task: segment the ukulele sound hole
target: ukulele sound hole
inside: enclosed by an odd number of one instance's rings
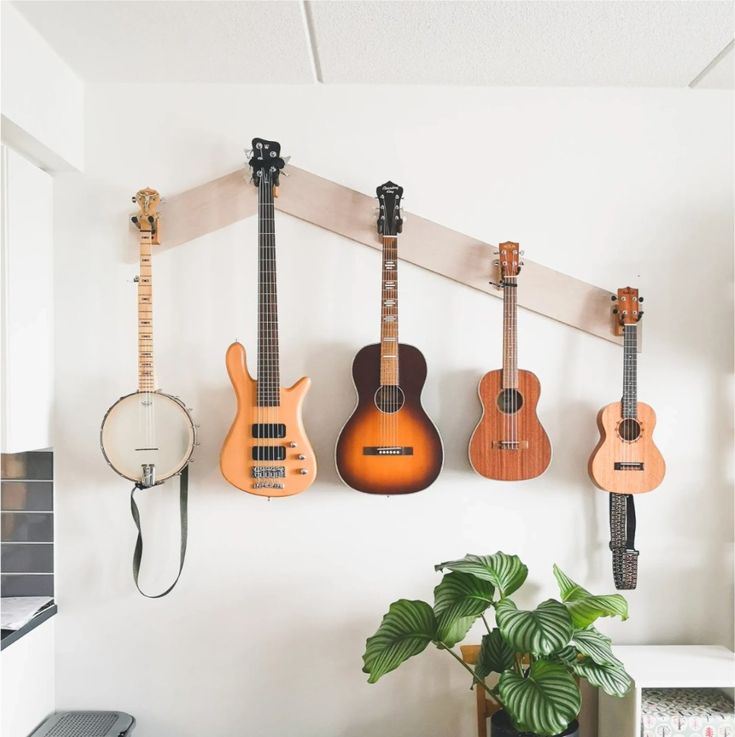
[[[497,406],[501,413],[508,414],[514,414],[523,406],[523,398],[520,392],[516,389],[503,389],[497,397]]]
[[[628,418],[621,421],[618,426],[618,432],[620,436],[624,441],[631,442],[635,441],[640,437],[641,429],[639,422],[635,419]]]
[[[405,400],[404,395],[400,387],[396,385],[386,385],[380,387],[376,392],[374,400],[376,405],[381,412],[388,413],[394,413],[400,410],[403,406]]]

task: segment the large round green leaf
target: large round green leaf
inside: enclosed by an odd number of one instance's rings
[[[484,679],[491,673],[501,673],[506,670],[513,668],[515,663],[514,653],[502,636],[501,632],[498,628],[494,628],[490,633],[483,636],[479,655],[475,668],[475,673],[479,678]]]
[[[368,683],[374,683],[386,673],[396,668],[407,659],[423,651],[436,636],[436,622],[433,610],[430,605],[422,601],[414,601],[402,599],[391,604],[376,633],[366,641],[366,649],[363,657],[364,665],[362,671],[369,674]]]
[[[517,731],[530,732],[541,737],[548,737],[561,734],[578,715],[581,705],[580,693],[574,678],[564,665],[538,660],[532,664],[526,677],[509,670],[502,673],[499,682],[499,696]]]
[[[625,670],[623,664],[619,661],[603,664],[596,663],[590,658],[575,663],[570,666],[575,673],[584,678],[593,686],[600,688],[610,696],[624,696],[632,685],[632,680]]]
[[[593,595],[585,589],[574,582],[554,564],[554,573],[559,586],[562,600],[569,611],[575,627],[581,629],[595,622],[600,617],[620,616],[622,620],[628,619],[628,604],[624,597],[618,594],[608,595]]]
[[[478,578],[492,583],[498,590],[501,598],[508,596],[518,589],[526,580],[528,573],[528,569],[517,556],[498,552],[496,554],[481,556],[469,554],[462,559],[436,564],[435,570],[447,569],[454,571],[470,574]]]
[[[441,583],[434,589],[435,602],[434,609],[437,619],[437,639],[449,648],[463,639],[476,619],[491,605],[494,588],[491,583],[466,573],[451,572],[443,576]]]
[[[514,651],[536,655],[548,655],[565,647],[572,637],[573,629],[570,617],[564,605],[557,601],[549,599],[532,611],[518,610],[513,602],[507,599],[499,601],[496,607],[496,620],[503,637]]]

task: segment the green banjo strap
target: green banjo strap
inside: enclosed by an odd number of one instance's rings
[[[188,464],[181,472],[179,476],[179,483],[180,491],[179,496],[180,518],[180,555],[178,572],[175,579],[171,585],[161,593],[155,595],[147,594],[139,586],[139,576],[143,552],[143,538],[139,510],[135,500],[135,492],[140,489],[153,488],[136,484],[131,491],[131,513],[137,529],[138,534],[133,556],[132,568],[135,585],[140,593],[147,598],[156,599],[164,596],[171,592],[176,585],[181,575],[186,555],[188,532]]]

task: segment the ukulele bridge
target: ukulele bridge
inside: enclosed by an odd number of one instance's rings
[[[493,441],[491,445],[492,449],[507,450],[513,450],[528,449],[528,441],[524,440],[500,440],[498,441]]]
[[[644,471],[644,462],[614,462],[614,470],[619,471]]]

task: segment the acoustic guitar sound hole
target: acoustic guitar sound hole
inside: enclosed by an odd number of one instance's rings
[[[639,437],[641,433],[641,428],[639,422],[635,419],[628,418],[621,421],[618,426],[618,432],[620,436],[624,441],[631,442],[636,441]]]
[[[380,387],[376,392],[374,400],[376,405],[381,412],[388,413],[394,413],[402,408],[405,400],[403,392],[399,386],[395,385],[386,385]]]
[[[501,413],[508,414],[514,414],[523,406],[523,398],[520,392],[516,389],[503,389],[497,397],[497,406]]]

